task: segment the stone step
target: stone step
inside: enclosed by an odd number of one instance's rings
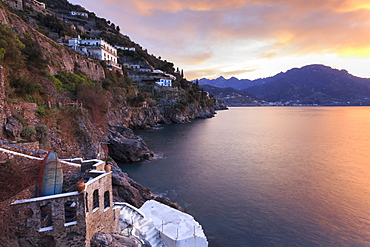
[[[156,239],[158,237],[158,233],[157,229],[153,228],[148,231],[149,232],[144,233],[146,237],[145,237],[149,242],[149,239],[153,239],[152,238]]]

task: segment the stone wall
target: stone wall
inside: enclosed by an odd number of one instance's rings
[[[18,230],[17,234],[18,240],[20,246],[62,246],[79,247],[88,242],[86,238],[86,228],[84,204],[84,193],[72,192],[53,196],[49,196],[17,201],[13,203],[18,219]],[[72,222],[66,222],[66,210],[67,204],[71,204],[74,203],[75,210]]]
[[[16,162],[23,163],[21,162],[27,163],[31,160],[30,159],[36,160],[40,160],[40,164],[42,159],[35,157],[23,154],[22,154],[8,150],[1,148],[0,149],[0,163],[4,163],[9,160],[15,160]]]
[[[3,145],[3,147],[0,143],[0,163],[4,163],[8,161],[9,160],[13,160],[17,162],[17,163],[21,163],[28,164],[30,160],[34,160],[39,161],[41,166],[41,164],[43,159],[25,154],[19,153],[8,149],[12,146],[7,145]],[[65,181],[70,179],[75,176],[75,175],[80,173],[81,166],[77,164],[71,163],[64,161],[60,161],[62,166],[63,172],[63,180]],[[35,150],[33,145],[38,145],[38,143],[29,143],[29,145],[25,145],[25,147]],[[4,147],[8,148],[6,149],[2,148]],[[17,149],[19,148],[15,148],[13,149]]]
[[[103,232],[110,233],[115,232],[117,228],[119,212],[114,208],[112,190],[112,174],[101,171],[92,171],[87,178],[85,191],[81,193],[76,192],[72,192],[17,201],[12,204],[17,217],[18,227],[17,237],[20,246],[89,246],[92,236],[97,232]],[[70,209],[73,205],[72,214]]]
[[[114,210],[112,190],[112,174],[104,172],[104,161],[94,160],[90,164],[103,171],[90,172],[86,177],[86,187],[84,192],[79,194],[77,191],[55,195],[33,198],[24,198],[12,204],[17,220],[17,230],[16,234],[20,246],[89,246],[91,237],[98,231],[102,231],[110,233],[115,231],[118,221]],[[9,160],[14,160],[18,163],[28,164],[32,160],[41,164],[42,160],[41,158],[31,156],[0,148],[0,163],[4,163]],[[64,177],[65,181],[80,174],[81,165],[64,161],[60,161],[62,165]],[[75,220],[66,222],[66,215],[65,210],[67,205],[74,205],[75,213]],[[52,223],[44,225],[45,211],[45,207],[50,211],[49,216]],[[94,208],[94,191],[98,190],[98,207]]]
[[[0,148],[2,148],[19,153],[26,154],[26,155],[35,156],[32,154],[34,153],[28,150],[31,150],[37,152],[40,150],[39,143],[39,142],[35,141],[37,142],[19,143],[18,143],[11,145],[3,143],[0,142]],[[37,154],[36,157],[45,157],[45,155]],[[3,154],[0,154],[0,158],[1,156]]]
[[[113,203],[112,186],[112,173],[98,172],[95,174],[100,176],[93,180],[93,183],[86,183],[85,196],[87,204],[86,222],[86,238],[91,239],[95,232],[103,232],[110,233],[116,231],[116,227],[119,219],[115,217],[115,212]],[[98,195],[98,203],[96,202],[94,207],[94,192],[97,191]],[[105,197],[105,193],[108,193],[109,198]],[[104,202],[106,198],[108,201]]]

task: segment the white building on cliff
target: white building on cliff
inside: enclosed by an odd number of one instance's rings
[[[101,39],[83,39],[79,38],[73,38],[68,41],[68,46],[69,48],[82,54],[99,60],[106,61],[108,66],[110,66],[121,69],[123,68],[117,63],[118,62],[117,49],[105,41]]]

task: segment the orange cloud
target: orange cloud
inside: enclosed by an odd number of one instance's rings
[[[214,67],[205,69],[201,69],[193,70],[186,72],[185,75],[188,80],[192,80],[206,77],[212,79],[220,77],[221,75],[227,78],[229,77],[236,76],[250,72],[252,72],[256,70],[257,69],[251,68],[247,68],[236,70],[232,70],[230,71],[225,68],[221,66],[219,67]]]
[[[351,11],[364,8],[370,9],[370,3],[366,0],[325,0],[327,1],[319,0],[314,0],[302,2],[301,0],[231,0],[227,1],[221,0],[186,0],[188,1],[180,0],[159,0],[155,1],[149,0],[140,0],[134,2],[137,10],[143,14],[148,14],[156,10],[161,10],[173,13],[185,10],[200,11],[209,11],[231,9],[235,9],[250,5],[255,5],[268,7],[279,6],[291,7],[297,10],[307,9],[311,10],[328,8],[326,9],[332,9],[336,11]],[[113,2],[112,0],[107,2]]]
[[[270,60],[285,56],[301,56],[317,54],[337,54],[342,57],[370,57],[370,2],[366,0],[239,0],[224,1],[218,0],[138,0],[134,1],[122,0],[102,0],[98,2],[86,0],[72,0],[95,12],[100,16],[107,17],[121,27],[122,32],[130,36],[133,40],[157,55],[184,66],[191,64],[199,65],[199,70],[194,70],[193,74],[214,73],[203,67],[217,67],[217,65],[208,66],[210,62],[224,63],[230,66],[233,62],[244,59],[252,62],[261,58]],[[257,45],[254,51],[244,48],[261,42],[265,45]],[[215,74],[225,72],[221,70],[214,70]]]

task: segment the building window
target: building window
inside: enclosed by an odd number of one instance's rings
[[[64,206],[65,206],[65,223],[73,222],[77,220],[76,215],[76,203],[71,201],[67,201],[69,202],[66,202]]]
[[[50,203],[47,203],[47,204],[40,207],[40,226],[42,228],[44,228],[52,226],[52,212]]]
[[[85,201],[86,213],[90,212],[89,211],[88,195],[88,194],[86,191]]]
[[[99,208],[99,193],[97,188],[93,193],[93,209]]]
[[[104,208],[106,208],[110,207],[110,195],[109,191],[106,191],[104,194]]]

